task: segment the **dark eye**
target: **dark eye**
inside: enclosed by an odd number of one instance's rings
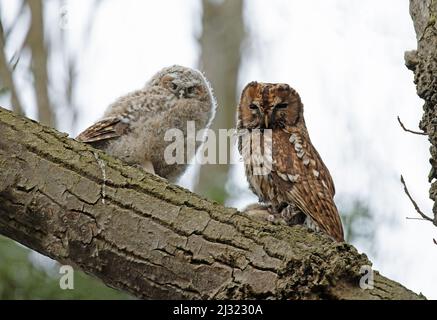
[[[249,108],[253,110],[257,110],[258,108],[258,106],[252,103],[249,105]]]
[[[173,90],[177,90],[178,88],[178,87],[173,81],[171,84],[171,89]]]
[[[275,109],[284,109],[288,107],[288,104],[286,103],[279,103],[281,104],[277,104],[275,107]]]
[[[190,95],[194,93],[195,89],[195,87],[188,87],[187,90],[187,94],[189,94]]]

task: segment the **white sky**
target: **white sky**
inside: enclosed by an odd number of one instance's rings
[[[305,117],[313,141],[333,175],[337,191],[337,199],[356,197],[367,199],[375,216],[376,242],[376,255],[371,257],[377,270],[417,292],[421,292],[429,298],[437,299],[437,246],[432,243],[432,238],[437,236],[437,230],[429,223],[405,218],[418,216],[403,191],[399,179],[400,173],[404,175],[412,194],[423,211],[432,213],[432,202],[428,198],[429,145],[426,138],[405,133],[399,127],[395,116],[400,115],[407,127],[415,129],[421,117],[423,102],[416,96],[412,73],[404,67],[403,52],[416,47],[415,35],[408,9],[408,0],[305,0],[269,0],[249,0],[244,13],[253,42],[246,48],[239,89],[251,80],[288,83],[300,92],[305,108]],[[80,110],[78,127],[71,134],[76,134],[101,116],[105,107],[119,96],[141,87],[152,74],[163,66],[179,64],[196,68],[199,50],[195,37],[200,34],[200,0],[163,0],[159,1],[105,0],[94,18],[94,28],[86,48],[82,45],[84,21],[90,2],[86,0],[67,1],[69,46],[80,53],[80,85],[76,99]],[[241,167],[236,167],[229,187],[244,190],[236,194],[249,195]],[[248,195],[230,200],[230,205],[240,207],[254,199]],[[7,11],[13,12],[12,1],[2,1],[2,8],[8,3]],[[371,244],[355,243],[360,251],[369,248]],[[187,176],[183,185],[190,185]]]

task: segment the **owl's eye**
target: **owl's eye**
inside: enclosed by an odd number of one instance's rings
[[[255,104],[251,103],[249,106],[249,108],[253,110],[257,110],[258,108],[259,107]]]
[[[195,88],[193,85],[192,87],[188,87],[186,90],[187,94],[191,95],[192,94],[194,93],[195,89]]]
[[[170,84],[172,90],[177,90],[178,88],[178,86],[173,82],[171,82],[171,86]]]
[[[281,104],[277,104],[275,107],[275,109],[284,109],[288,107],[288,104],[286,103],[279,103]]]

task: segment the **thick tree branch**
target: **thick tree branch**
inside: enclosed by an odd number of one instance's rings
[[[417,95],[425,100],[424,108],[424,114],[419,128],[427,134],[432,145],[430,149],[431,153],[431,157],[430,162],[432,167],[429,176],[430,183],[437,178],[437,79],[437,1],[433,0],[410,0],[410,13],[413,20],[418,42],[417,50],[409,51],[405,53],[405,59],[406,65],[410,70],[414,71],[415,79],[415,83],[417,86]],[[437,226],[437,182],[435,181],[431,184],[430,197],[434,202],[433,212],[434,216],[433,223]]]
[[[276,226],[252,220],[235,210],[212,203],[182,188],[170,184],[165,180],[127,165],[49,128],[0,108],[0,233],[61,262],[75,265],[99,278],[112,287],[125,290],[138,297],[159,299],[227,298],[245,299],[249,298],[302,299],[314,298],[349,299],[413,299],[424,298],[375,272],[374,289],[362,290],[359,285],[361,268],[371,264],[365,255],[360,254],[349,244],[332,242],[327,236],[310,232],[301,226],[292,227]],[[105,163],[105,182],[103,176],[101,161]],[[102,196],[103,184],[105,188],[104,202]]]

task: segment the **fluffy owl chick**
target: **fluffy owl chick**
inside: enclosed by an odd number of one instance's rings
[[[165,148],[173,141],[165,141],[164,136],[168,129],[177,129],[182,131],[184,136],[184,150],[187,150],[187,121],[194,121],[196,131],[208,127],[214,115],[216,103],[209,83],[200,71],[181,66],[175,65],[163,69],[154,75],[147,83],[144,88],[130,93],[120,98],[108,107],[102,119],[78,135],[76,139],[89,144],[132,165],[138,165],[167,179],[174,180],[182,174],[186,167],[189,159],[185,159],[183,164],[168,164],[164,155]],[[196,145],[197,149],[200,143]]]
[[[270,210],[273,215],[279,215],[286,220],[288,224],[303,224],[315,230],[321,230],[339,242],[344,240],[342,223],[333,199],[335,192],[334,183],[328,170],[317,151],[312,144],[306,127],[303,112],[303,105],[297,92],[286,84],[275,84],[251,82],[243,90],[238,108],[237,127],[240,133],[238,147],[245,164],[245,171],[251,190],[258,196],[260,201],[270,206]]]

